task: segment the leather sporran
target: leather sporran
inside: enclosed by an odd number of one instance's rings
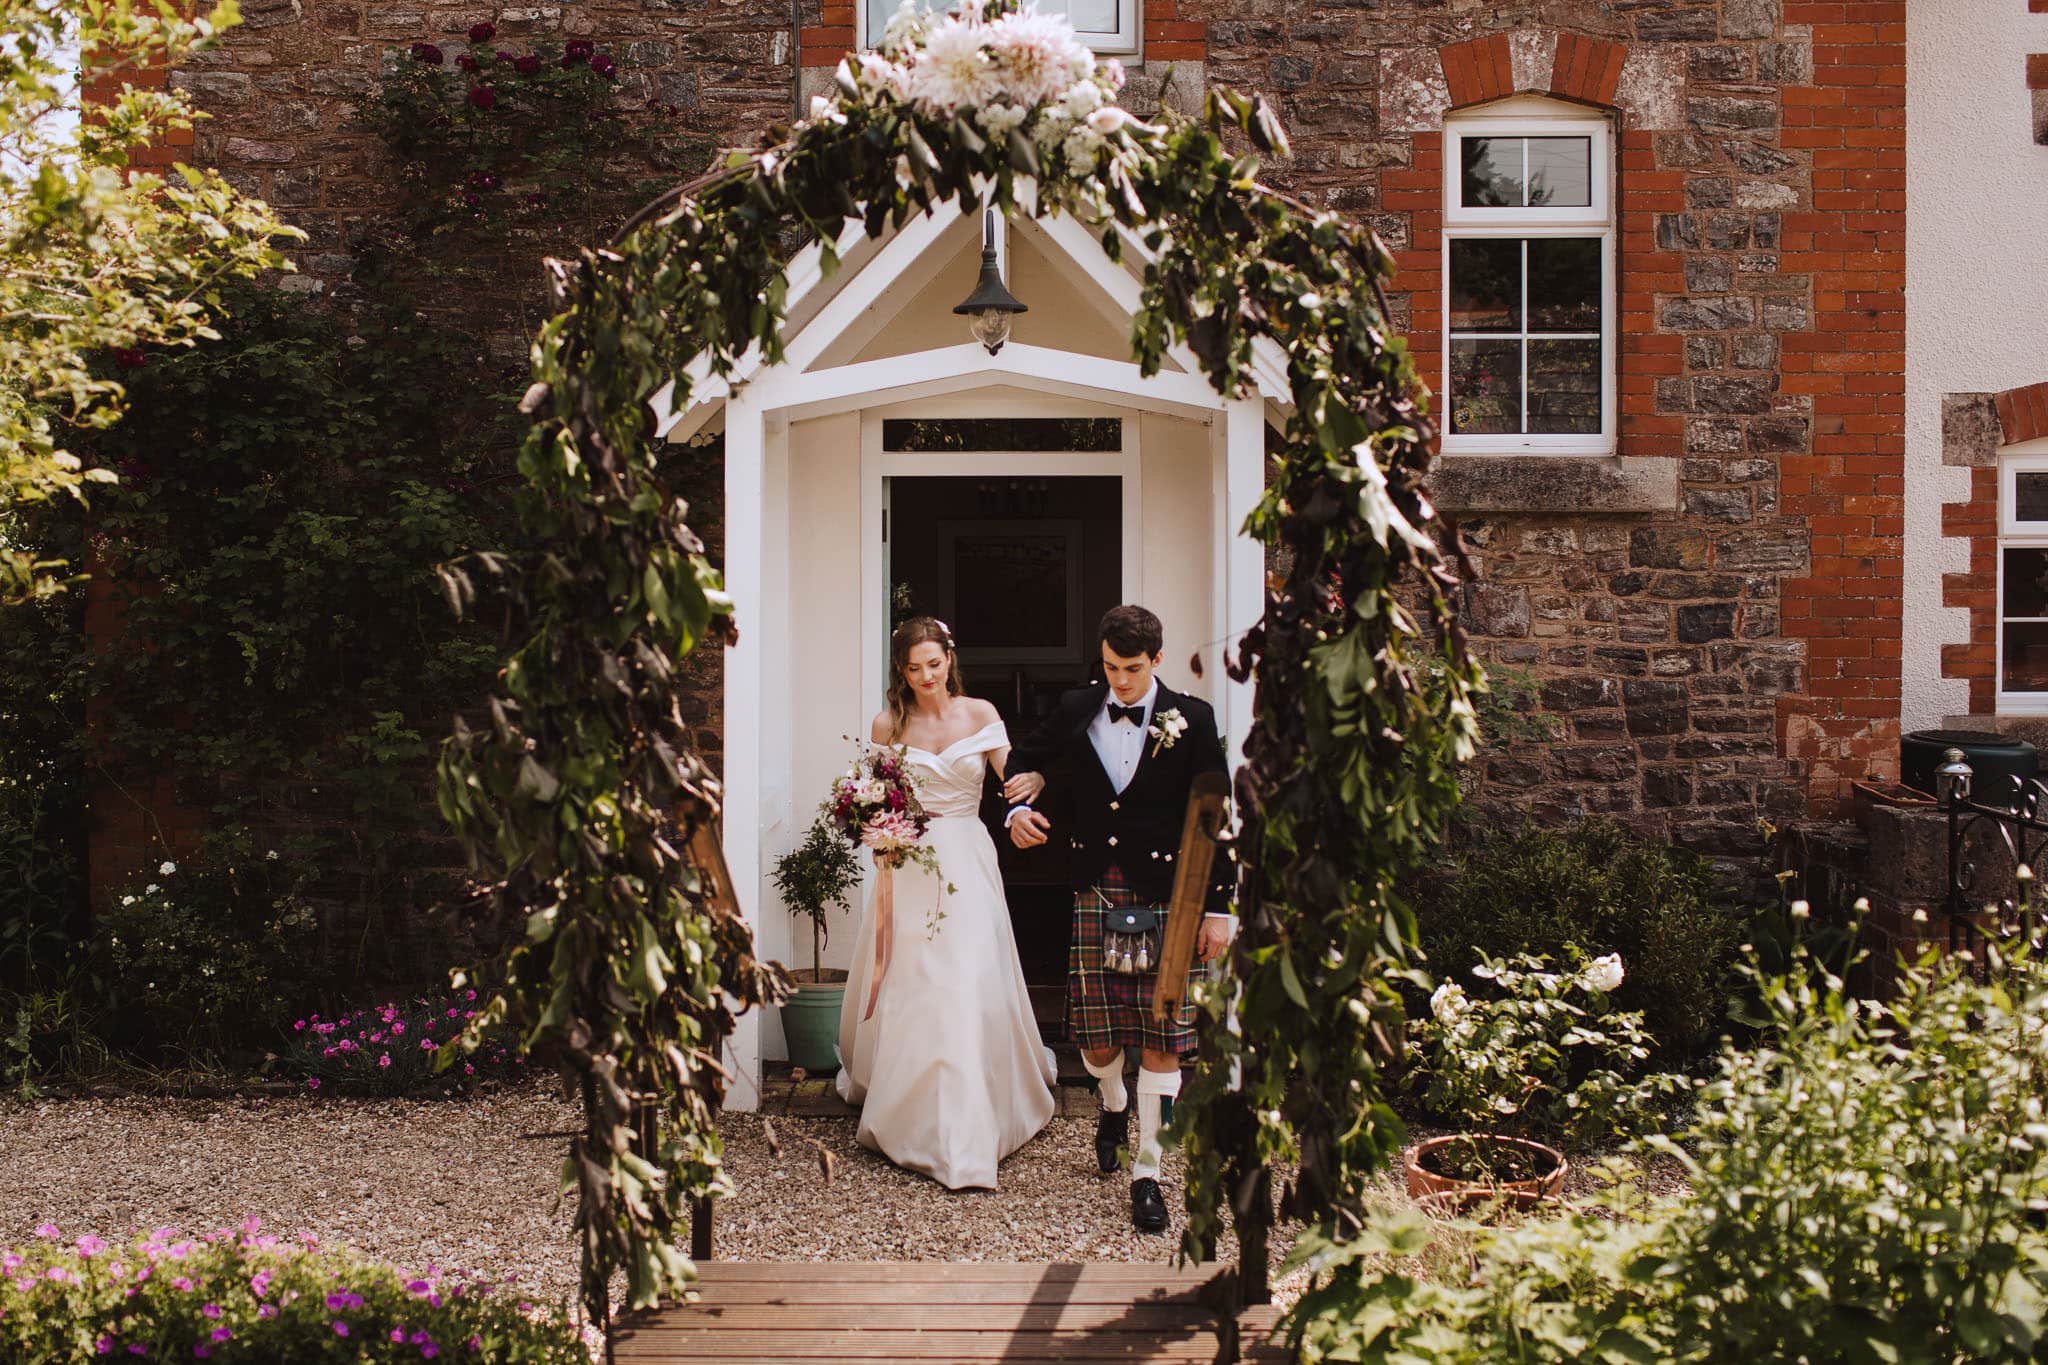
[[[1159,907],[1141,906],[1105,907],[1102,952],[1102,970],[1125,975],[1148,974],[1159,959]]]

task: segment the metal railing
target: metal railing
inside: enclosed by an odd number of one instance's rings
[[[1973,792],[1975,777],[1961,749],[1949,748],[1935,774],[1936,797],[1948,817],[1948,871],[1944,908],[1951,951],[2023,937],[2037,949],[2043,947],[2043,919],[2034,880],[2048,850],[2048,783],[2008,776],[1999,780],[1993,793]],[[2005,864],[2013,895],[1986,894],[1979,889],[1980,863],[1990,856]],[[2007,889],[2003,878],[1998,891]]]

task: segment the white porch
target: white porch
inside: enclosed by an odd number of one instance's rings
[[[723,712],[726,858],[762,956],[807,966],[809,931],[793,923],[767,876],[774,860],[800,839],[827,787],[883,702],[892,585],[888,542],[932,529],[885,521],[895,480],[1115,478],[1120,534],[1118,599],[1149,605],[1166,625],[1164,677],[1216,706],[1234,764],[1251,717],[1251,686],[1228,681],[1222,658],[1262,609],[1263,547],[1236,533],[1262,493],[1265,431],[1287,397],[1278,353],[1261,354],[1259,394],[1234,401],[1215,393],[1184,351],[1150,379],[1127,356],[1143,256],[1130,242],[1124,266],[1110,261],[1091,232],[1067,218],[1017,219],[1000,236],[1006,283],[1026,305],[1010,341],[991,357],[950,309],[973,288],[981,244],[980,224],[949,206],[876,243],[850,222],[836,275],[822,279],[815,246],[792,263],[784,362],[764,367],[751,354],[731,383],[705,381],[689,409],[673,411],[668,387],[654,397],[661,429],[674,442],[722,423],[725,439],[725,567],[739,622],[739,643],[726,651]],[[1107,417],[1120,423],[1114,448],[1067,451],[885,449],[885,422]],[[778,1018],[746,1015],[731,1041],[729,1108],[753,1109],[763,1060],[785,1056]],[[843,915],[827,947],[826,966],[845,966],[854,933]]]

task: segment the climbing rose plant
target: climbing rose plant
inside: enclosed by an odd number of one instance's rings
[[[1247,528],[1275,550],[1280,572],[1238,666],[1259,678],[1249,769],[1240,778],[1245,928],[1232,962],[1244,992],[1244,1029],[1207,1046],[1189,1138],[1194,1236],[1213,1232],[1223,1200],[1262,1239],[1271,1159],[1300,1156],[1290,1210],[1320,1220],[1356,1196],[1397,1137],[1375,1068],[1397,1035],[1393,978],[1414,931],[1389,890],[1394,868],[1426,846],[1455,797],[1454,764],[1472,745],[1474,673],[1453,623],[1421,483],[1430,431],[1419,384],[1376,291],[1392,262],[1369,231],[1259,186],[1254,154],[1285,149],[1279,124],[1256,97],[1213,91],[1198,118],[1138,121],[1110,103],[1121,82],[1055,19],[969,4],[951,15],[894,19],[879,51],[848,60],[808,120],[666,194],[627,222],[613,246],[550,265],[561,310],[539,333],[523,464],[527,526],[544,552],[505,569],[532,622],[481,727],[459,726],[442,757],[442,807],[494,883],[497,903],[528,928],[483,1019],[508,1021],[581,1087],[587,1118],[564,1173],[577,1195],[585,1310],[605,1321],[609,1272],[623,1266],[634,1306],[682,1289],[692,1269],[674,1245],[686,1202],[724,1189],[714,1114],[727,1080],[714,1055],[733,1013],[777,1000],[786,984],[681,851],[700,824],[718,818],[718,790],[681,721],[679,664],[695,646],[734,639],[731,604],[671,488],[647,402],[670,379],[687,406],[693,357],[724,377],[750,349],[779,361],[792,236],[811,238],[829,275],[850,219],[873,238],[941,204],[1076,217],[1120,260],[1130,242],[1146,257],[1132,353],[1147,374],[1184,343],[1219,393],[1248,394],[1257,341],[1279,343],[1292,403],[1266,498]],[[466,569],[448,579],[458,605],[474,591]],[[1445,661],[1436,683],[1423,686],[1424,658]]]

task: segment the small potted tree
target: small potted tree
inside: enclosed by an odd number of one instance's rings
[[[1643,1030],[1641,1013],[1612,1011],[1611,996],[1625,975],[1618,954],[1585,961],[1574,948],[1575,967],[1557,970],[1545,959],[1523,955],[1505,963],[1487,957],[1471,974],[1492,989],[1477,999],[1452,982],[1441,985],[1431,1000],[1430,1014],[1409,1024],[1417,1057],[1404,1082],[1432,1116],[1452,1123],[1459,1131],[1424,1141],[1406,1155],[1408,1191],[1436,1207],[1462,1209],[1500,1199],[1525,1208],[1557,1194],[1569,1166],[1551,1141],[1572,1148],[1638,1132],[1686,1088],[1682,1076],[1642,1073],[1654,1040]]]
[[[837,1069],[838,1028],[847,975],[846,971],[822,969],[822,948],[827,935],[827,913],[835,907],[847,909],[846,892],[859,881],[860,865],[854,849],[821,819],[811,826],[801,843],[777,860],[771,876],[789,911],[810,919],[813,936],[813,967],[790,972],[797,991],[780,1008],[791,1064],[825,1074]]]

